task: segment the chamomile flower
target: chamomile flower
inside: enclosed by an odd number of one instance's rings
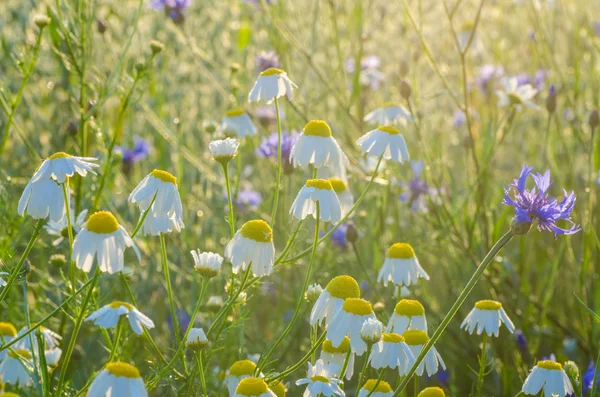
[[[18,349],[13,350],[9,350],[0,364],[0,379],[5,383],[23,386],[29,386],[33,384],[33,378],[31,377],[32,365],[31,360],[32,358],[30,350]]]
[[[205,306],[207,310],[212,311],[218,311],[224,304],[223,298],[222,297],[217,295],[214,295],[209,297]]]
[[[233,238],[227,245],[225,249],[225,256],[232,264],[232,270],[236,275],[240,270],[245,271],[251,264],[253,276],[257,277],[265,276],[272,273],[273,269],[275,248],[274,249],[272,230],[270,226],[265,222],[261,220],[252,220],[245,223],[235,234]]]
[[[339,200],[341,209],[342,216],[347,215],[354,205],[354,198],[349,188],[347,183],[343,180],[339,178],[329,178],[329,182],[330,182]]]
[[[409,112],[398,102],[387,102],[380,107],[370,112],[364,117],[364,121],[370,124],[387,125],[397,124],[406,125],[408,121],[414,121]]]
[[[43,326],[40,326],[37,331],[42,337],[44,341],[44,348],[48,350],[53,349],[59,346],[62,338],[59,334]],[[24,337],[18,342],[19,346],[27,350],[31,350],[32,348],[29,337]],[[33,344],[33,348],[37,351],[38,347],[38,343],[37,339],[34,334],[32,334]],[[28,327],[24,327],[19,330],[18,336],[22,335],[28,331]]]
[[[141,260],[140,252],[130,236],[111,213],[107,211],[98,211],[89,217],[85,225],[76,236],[73,245],[73,252],[72,257],[77,267],[88,273],[91,269],[95,258],[97,258],[97,263],[101,271],[112,274],[123,270],[124,266],[124,252],[127,247],[132,247],[136,254],[139,260]]]
[[[307,385],[303,397],[318,397],[321,393],[325,396],[345,396],[344,392],[339,385],[341,382],[339,379],[332,377],[323,361],[323,360],[318,359],[314,366],[309,361],[308,366],[308,374],[307,378],[299,379],[296,383],[296,385]]]
[[[360,336],[363,341],[369,345],[373,345],[381,340],[383,333],[383,325],[380,321],[375,318],[368,318],[363,324],[360,332]]]
[[[532,101],[538,91],[529,84],[519,85],[518,79],[514,77],[509,78],[505,77],[499,81],[503,88],[502,90],[497,90],[496,93],[499,98],[498,105],[502,107],[513,106],[518,110],[520,110],[525,107],[537,110],[539,107]]]
[[[226,136],[234,136],[238,138],[242,138],[246,136],[251,136],[256,135],[257,131],[256,127],[252,122],[247,112],[243,109],[233,109],[226,112],[218,129]]]
[[[418,395],[418,397],[446,397],[446,395],[442,388],[436,387],[429,387],[427,388],[422,390]]]
[[[13,324],[6,322],[0,322],[0,341],[2,341],[2,344],[10,343],[17,335],[17,331]],[[0,351],[0,360],[4,359],[7,354],[8,350]]]
[[[431,376],[436,373],[440,367],[445,370],[446,368],[445,364],[441,356],[436,349],[434,345],[427,353],[424,360],[419,365],[416,371],[417,376],[422,376],[425,370],[428,376]],[[429,340],[429,338],[426,332],[418,330],[407,330],[402,335],[406,343],[409,347],[414,357],[418,357],[422,349]]]
[[[142,230],[145,235],[151,235],[155,236],[164,233],[168,233],[174,230],[178,233],[184,227],[182,211],[182,205],[177,184],[177,178],[168,172],[155,169],[142,180],[131,193],[128,199],[129,202],[137,204],[142,213],[141,218],[146,210],[150,209],[142,225]]]
[[[563,369],[561,364],[551,360],[539,361],[529,374],[524,383],[521,391],[526,395],[536,395],[543,390],[544,396],[552,396],[565,397],[574,393],[574,389],[568,376]]]
[[[227,138],[222,140],[216,140],[209,143],[209,149],[214,160],[224,165],[234,158],[237,154],[237,150],[240,144],[236,139],[231,138]]]
[[[73,156],[63,152],[57,152],[46,159],[32,177],[31,182],[35,182],[39,180],[52,179],[61,184],[65,182],[69,176],[70,178],[76,173],[82,177],[86,176],[88,172],[95,174],[93,168],[98,167],[98,164],[92,163],[98,159],[90,157],[81,157]]]
[[[152,320],[138,310],[132,305],[128,303],[117,301],[115,301],[103,307],[89,315],[84,321],[93,321],[94,324],[106,329],[113,328],[118,324],[120,317],[124,315],[128,318],[132,330],[138,335],[142,334],[144,328],[149,329],[155,328]]]
[[[461,327],[471,334],[476,330],[478,335],[485,331],[488,336],[498,336],[501,324],[504,323],[510,333],[514,332],[515,328],[512,322],[504,310],[501,303],[493,300],[483,300],[477,302],[472,310],[462,322]]]
[[[393,397],[393,390],[390,385],[386,382],[382,380],[377,385],[378,379],[369,379],[360,390],[357,397],[366,397],[370,395],[370,397]]]
[[[186,346],[194,350],[201,350],[208,346],[209,343],[205,334],[204,330],[201,328],[192,328],[189,332],[186,341]]]
[[[330,182],[324,179],[309,179],[301,189],[291,207],[290,212],[296,219],[301,220],[305,219],[308,215],[312,215],[316,220],[317,214],[317,203],[319,204],[320,212],[319,219],[324,222],[337,223],[341,218],[341,208],[339,200]]]
[[[292,90],[298,86],[291,81],[284,70],[276,68],[270,68],[262,72],[261,72],[249,94],[248,101],[251,102],[264,102],[268,104],[272,103],[274,100],[283,96],[287,96],[289,100],[292,100]]]
[[[324,363],[331,375],[335,377],[339,377],[342,368],[349,351],[351,352],[348,360],[345,377],[348,381],[352,378],[354,371],[355,354],[350,351],[350,339],[346,336],[338,347],[333,346],[330,340],[325,340],[322,344],[320,358]]]
[[[53,221],[57,222],[65,216],[66,210],[63,191],[60,185],[55,181],[49,178],[43,178],[35,181],[31,180],[26,186],[22,194],[18,204],[18,214],[23,217],[25,212],[34,219],[44,219],[48,217]],[[69,188],[67,184],[68,195],[70,193]]]
[[[269,389],[267,383],[263,379],[254,377],[248,377],[240,381],[235,390],[235,394],[229,394],[234,397],[277,397],[274,392]]]
[[[406,343],[403,336],[395,333],[384,333],[381,340],[373,346],[369,359],[370,364],[374,369],[389,368],[393,369],[397,367],[400,376],[404,376],[414,361],[415,358],[411,350]]]
[[[51,367],[56,367],[58,364],[62,355],[62,349],[56,347],[49,350],[45,350],[44,354],[46,362],[47,365]]]
[[[360,356],[365,352],[367,345],[362,339],[360,334],[363,324],[370,318],[375,318],[371,305],[368,301],[358,298],[349,298],[344,301],[342,307],[328,325],[326,337],[331,341],[334,347],[340,346],[343,341],[345,336],[349,336],[352,351]]]
[[[68,239],[68,224],[66,214],[58,222],[50,220],[44,227],[48,234],[57,237],[57,239],[53,241],[52,245],[55,246],[59,245],[63,240]],[[71,217],[71,225],[73,229],[73,235],[79,232],[84,225],[86,216],[87,217],[88,210],[83,210],[75,219],[74,215],[74,211],[70,211]]]
[[[315,301],[316,301],[323,291],[323,289],[320,284],[315,283],[313,284],[308,286],[307,290],[305,293],[305,299],[310,302]]]
[[[87,397],[142,397],[147,397],[148,393],[142,377],[138,369],[132,365],[122,362],[112,362],[107,364],[103,370],[97,375],[91,384],[88,392]]]
[[[210,252],[201,252],[199,249],[190,251],[193,257],[194,263],[194,270],[199,274],[204,277],[208,278],[212,278],[216,276],[220,273],[223,260],[223,258],[218,254]]]
[[[313,306],[310,317],[310,324],[313,326],[325,320],[328,325],[334,317],[341,309],[344,303],[347,298],[360,298],[360,288],[355,279],[347,275],[342,275],[334,278],[329,282]]]
[[[395,161],[401,163],[410,159],[405,140],[399,130],[389,125],[379,126],[377,129],[370,131],[358,139],[356,142],[360,147],[363,155],[367,154],[368,156],[380,158],[383,154],[383,159]]]
[[[416,300],[406,299],[402,299],[395,307],[394,312],[390,318],[387,328],[386,327],[387,332],[394,332],[402,335],[408,329],[418,330],[427,332],[427,323],[424,308],[420,302]]]
[[[232,364],[225,379],[225,383],[228,389],[230,396],[234,396],[236,392],[236,389],[241,380],[252,377],[256,368],[256,364],[250,360],[240,360]]]
[[[419,278],[423,278],[429,281],[429,276],[420,265],[412,246],[406,243],[395,243],[388,249],[384,263],[378,275],[378,282],[383,282],[384,286],[387,286],[389,281],[398,286],[410,286],[416,284]]]

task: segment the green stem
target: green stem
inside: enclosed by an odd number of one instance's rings
[[[477,387],[477,392],[476,397],[480,397],[481,395],[485,374],[486,362],[486,352],[487,334],[484,332],[483,334],[482,347],[480,359],[480,367],[478,376]]]
[[[385,368],[382,368],[380,372],[380,374],[376,382],[373,386],[373,387],[365,397],[371,397],[371,396],[375,391],[382,380],[385,373]],[[360,388],[360,383],[359,386]]]
[[[251,271],[251,264],[249,264],[244,274],[240,287],[236,293],[229,299],[219,311],[216,316],[211,326],[208,330],[206,335],[209,340],[212,333],[213,333],[217,324],[221,318],[225,316],[229,309],[235,302],[240,294],[243,290],[246,284],[246,282]],[[216,337],[212,340],[216,341],[219,337]],[[233,285],[230,287],[233,288]]]
[[[313,353],[321,346],[326,337],[326,332],[323,332],[320,338],[316,340],[315,344],[312,347],[305,355],[301,360],[291,367],[285,370],[276,376],[267,380],[270,385],[276,384],[277,382],[298,369],[308,361]]]
[[[72,259],[73,242],[72,225],[70,209],[70,197],[68,189],[69,178],[68,177],[62,185],[63,194],[64,198],[64,203],[66,211],[67,224],[69,244],[69,254],[68,258],[69,268],[69,278],[70,280],[72,293],[76,292],[75,291],[75,265]]]
[[[340,374],[339,379],[343,381],[345,375],[348,367],[349,359],[352,353],[352,350],[349,348],[344,361]]]
[[[359,386],[363,384],[363,379],[366,373],[367,368],[372,347],[372,344],[367,344],[366,355],[365,353],[365,358],[362,369],[360,373],[358,383],[357,383]]]
[[[174,332],[177,339],[180,335],[180,329],[174,302],[169,268],[167,256],[166,245],[164,233],[160,233],[161,250],[162,262],[165,279],[166,283],[170,309],[173,325]],[[184,369],[186,368],[185,361],[186,360],[182,360],[183,362]]]
[[[116,330],[114,339],[109,357],[107,361],[108,362],[112,362],[116,354],[118,347],[122,331],[122,321],[119,319]]]
[[[42,385],[39,380],[40,380],[39,367],[37,361],[37,354],[34,343],[33,338],[31,334],[29,334],[29,342],[31,350],[32,359],[33,365],[33,371],[35,382],[34,382],[37,386],[39,392],[43,393],[42,389]],[[23,280],[23,294],[26,324],[27,328],[31,328],[30,318],[30,314],[28,302],[27,277],[25,276]],[[44,349],[38,349],[43,352]]]
[[[208,397],[205,378],[204,373],[204,369],[202,360],[201,351],[197,350],[198,351],[195,351],[196,360],[200,377],[203,393],[203,397]]]
[[[275,226],[275,222],[279,198],[281,178],[282,159],[282,155],[281,138],[282,132],[278,99],[275,97],[274,101],[276,112],[277,127],[278,139],[277,160],[276,175],[274,197],[273,201],[273,205],[271,215],[271,227],[274,231]]]
[[[231,190],[230,181],[227,163],[222,163],[223,170],[226,183],[226,187],[228,200],[229,213],[228,214],[228,221],[230,228],[230,234],[232,239],[235,234],[235,221]]]
[[[154,194],[154,195],[153,199],[148,208],[144,211],[131,235],[132,240],[135,236],[136,236],[143,224],[147,216],[153,205],[157,195],[158,191]]]

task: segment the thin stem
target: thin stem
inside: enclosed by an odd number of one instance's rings
[[[291,367],[285,370],[276,376],[267,380],[270,385],[276,384],[277,382],[298,369],[305,363],[309,360],[311,356],[318,348],[322,344],[326,337],[326,331],[321,336],[315,343],[312,347],[305,355],[301,360]]]
[[[274,101],[276,112],[277,128],[278,138],[277,161],[275,187],[274,195],[273,204],[271,215],[271,228],[274,229],[279,197],[281,178],[282,159],[282,155],[281,138],[282,132],[278,99],[275,97]]]
[[[486,362],[486,352],[487,334],[484,332],[483,334],[482,347],[480,359],[480,367],[478,376],[477,387],[477,392],[476,397],[480,397],[481,395],[485,374]]]
[[[69,244],[69,254],[68,258],[69,266],[69,275],[71,286],[72,293],[76,292],[75,291],[75,265],[72,259],[73,241],[72,225],[72,221],[70,209],[70,199],[68,183],[69,183],[68,177],[62,185],[63,194],[66,213],[68,234]]]
[[[359,386],[363,384],[363,379],[366,373],[367,368],[372,347],[372,344],[367,344],[366,355],[365,353],[365,358],[361,372],[359,376],[358,384]]]
[[[42,388],[42,384],[38,381],[40,380],[39,367],[37,363],[37,354],[35,346],[33,339],[33,335],[29,334],[29,343],[30,345],[33,364],[33,370],[35,382],[39,390],[38,391],[43,393]],[[23,287],[23,294],[24,304],[26,323],[27,328],[31,328],[30,317],[30,313],[29,309],[28,298],[27,277],[24,277],[22,285]],[[39,349],[39,351],[43,351],[43,349]]]
[[[417,377],[415,377],[413,381],[414,389],[414,397],[418,397],[419,389],[419,378]]]
[[[167,256],[166,245],[164,233],[160,234],[161,249],[161,253],[163,269],[166,283],[169,302],[174,332],[177,338],[180,334],[179,322],[177,316],[173,295]]]
[[[251,264],[249,264],[244,274],[240,287],[236,293],[227,301],[217,314],[211,326],[207,332],[207,338],[209,338],[217,325],[218,321],[225,316],[230,307],[233,305],[244,288],[247,280],[251,271]],[[217,341],[218,337],[215,337],[213,340]]]
[[[200,377],[203,393],[203,397],[208,397],[205,378],[204,373],[204,369],[202,359],[201,352],[202,351],[199,350],[195,351],[196,360]]]
[[[118,347],[122,331],[122,321],[119,319],[118,321],[114,339],[109,357],[107,361],[107,362],[111,362],[114,358],[116,354]]]
[[[382,368],[380,372],[380,374],[376,382],[373,386],[371,390],[369,392],[365,397],[371,397],[371,396],[377,389],[377,388],[381,382],[385,373],[385,368]],[[360,388],[360,385],[359,386]]]
[[[349,348],[347,353],[341,370],[340,373],[339,379],[342,380],[343,380],[346,373],[348,367],[349,359],[352,353],[352,350]]]
[[[235,221],[232,198],[230,182],[227,163],[222,163],[223,171],[226,183],[226,187],[228,200],[229,213],[228,214],[228,221],[230,228],[230,235],[232,239],[235,234]]]

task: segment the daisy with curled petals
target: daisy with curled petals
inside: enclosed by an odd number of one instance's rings
[[[366,351],[367,345],[360,335],[363,324],[370,318],[375,318],[370,302],[359,298],[349,298],[344,301],[341,310],[335,316],[328,325],[326,336],[331,342],[334,347],[339,347],[343,341],[345,336],[349,337],[352,351],[360,356]]]
[[[310,316],[310,323],[312,326],[321,323],[324,319],[328,325],[334,317],[341,309],[346,299],[351,298],[360,298],[360,287],[353,277],[345,275],[334,277],[322,292],[312,308]]]
[[[389,281],[398,286],[410,286],[416,284],[419,278],[423,278],[429,281],[429,276],[420,265],[412,246],[406,243],[394,243],[388,250],[382,267],[378,276],[378,282],[383,282],[384,286],[387,286]]]
[[[107,211],[98,211],[89,217],[85,225],[77,235],[74,240],[72,258],[78,268],[86,272],[90,271],[94,262],[94,258],[97,258],[97,263],[101,271],[112,274],[123,270],[124,264],[124,252],[127,247],[132,247],[136,254],[139,260],[141,260],[140,252],[130,236],[111,213]]]
[[[386,327],[387,332],[394,332],[398,334],[402,334],[409,329],[419,330],[427,332],[427,323],[424,308],[420,302],[416,300],[406,299],[402,299],[395,307],[394,312],[390,318],[387,328]]]
[[[64,239],[68,239],[68,224],[66,215],[58,221],[50,220],[44,227],[48,234],[57,237],[57,239],[53,241],[52,245],[55,246],[59,245]],[[71,217],[71,225],[74,232],[73,235],[79,232],[84,225],[86,216],[87,217],[88,210],[83,210],[75,219],[73,210],[69,212]]]
[[[122,362],[112,362],[107,364],[103,370],[97,375],[91,384],[88,392],[87,397],[118,397],[147,397],[148,393],[142,377],[138,369],[132,365]]]
[[[521,391],[526,395],[536,395],[543,390],[543,396],[553,396],[564,397],[574,394],[574,389],[568,376],[563,369],[561,364],[550,360],[539,361],[529,374],[524,383]]]
[[[245,271],[251,264],[253,276],[258,277],[266,276],[272,273],[273,269],[275,248],[274,249],[272,230],[270,226],[264,221],[260,220],[253,220],[245,223],[235,234],[233,238],[227,245],[225,249],[225,256],[232,264],[232,272],[237,275],[240,270]]]
[[[360,390],[357,397],[368,397],[366,396],[375,397],[393,397],[393,390],[390,385],[386,381],[380,380],[378,384],[378,379],[369,379]]]
[[[239,360],[232,364],[225,379],[225,383],[227,387],[229,392],[229,396],[233,396],[235,394],[237,386],[238,386],[241,380],[252,377],[254,373],[256,367],[255,363],[251,361],[246,359],[247,360]]]
[[[155,328],[152,320],[138,310],[132,305],[128,303],[117,301],[115,301],[103,307],[89,315],[84,321],[93,321],[94,324],[106,329],[113,328],[118,324],[120,317],[124,315],[128,318],[132,330],[138,335],[142,334],[144,328],[149,329]]]
[[[263,379],[254,377],[249,377],[240,381],[236,389],[234,394],[230,394],[231,396],[236,397],[277,397],[275,393],[269,389],[268,385]]]
[[[39,326],[38,331],[44,341],[44,345],[45,349],[50,350],[58,347],[62,338],[59,334],[43,326]],[[19,346],[20,346],[29,351],[31,348],[30,338],[26,337],[19,341]],[[18,337],[24,334],[28,331],[28,327],[24,327],[19,330]],[[36,351],[38,348],[38,342],[36,337],[33,337],[33,347]]]
[[[4,344],[11,342],[17,335],[17,331],[13,324],[6,322],[0,322],[0,341]],[[7,355],[8,349],[4,349],[6,350],[0,351],[0,361]]]
[[[290,212],[296,219],[301,220],[305,219],[308,215],[312,215],[317,220],[317,203],[319,206],[319,216],[318,220],[335,224],[341,219],[341,208],[339,200],[330,182],[324,179],[309,179],[301,189],[291,207]]]
[[[231,138],[227,138],[223,140],[216,140],[209,143],[209,149],[214,160],[224,165],[228,163],[231,160],[237,155],[237,151],[240,144],[236,139]]]
[[[194,263],[194,270],[199,274],[204,277],[208,278],[212,278],[216,276],[220,273],[223,260],[223,258],[218,254],[210,252],[201,252],[199,249],[190,251],[193,257]]]
[[[368,359],[371,366],[376,369],[387,368],[398,369],[399,376],[404,376],[416,358],[406,343],[403,336],[395,333],[383,333],[382,339],[374,345],[372,350]]]
[[[321,393],[325,396],[340,396],[345,397],[345,393],[338,385],[342,382],[338,379],[333,377],[329,372],[323,361],[319,359],[316,362],[314,366],[309,362],[308,374],[307,378],[299,379],[296,383],[296,385],[307,385],[303,397],[318,397]]]
[[[472,310],[462,322],[461,327],[472,335],[476,328],[477,335],[481,335],[483,331],[489,336],[498,336],[501,324],[504,323],[510,333],[514,332],[515,328],[512,322],[504,310],[501,303],[493,300],[483,300],[477,302]]]
[[[44,219],[48,217],[53,221],[58,222],[65,216],[66,210],[63,190],[57,182],[49,178],[39,179],[35,182],[31,181],[26,185],[18,204],[18,214],[23,217],[25,212],[34,219]],[[66,184],[67,194],[70,194],[68,185]]]
[[[386,126],[379,126],[377,129],[370,131],[358,139],[356,142],[360,147],[363,155],[366,154],[369,156],[379,158],[383,156],[383,160],[390,160],[402,163],[411,159],[410,158],[405,140],[399,130],[388,125]]]
[[[226,112],[219,127],[219,131],[226,136],[233,136],[239,138],[256,135],[257,131],[256,127],[252,122],[247,112],[243,109],[233,109]]]
[[[0,364],[0,379],[5,383],[23,386],[30,386],[34,383],[31,374],[33,370],[31,350],[17,349],[10,349]]]
[[[329,182],[330,182],[339,200],[342,214],[344,216],[349,213],[354,205],[354,198],[346,182],[340,178],[329,178]]]
[[[422,376],[425,370],[428,376],[431,376],[438,372],[440,366],[444,371],[446,367],[443,359],[434,346],[432,346],[425,356],[424,360],[420,363],[415,372],[418,376]],[[422,349],[429,340],[429,338],[426,332],[418,330],[406,330],[403,334],[406,343],[409,347],[415,358],[418,357]]]
[[[249,94],[248,101],[251,102],[264,102],[267,104],[271,104],[276,99],[285,95],[291,101],[293,88],[297,88],[297,85],[291,81],[284,70],[276,68],[270,68],[262,72],[261,72]]]
[[[387,102],[380,107],[370,112],[364,117],[364,121],[371,124],[386,125],[399,124],[406,125],[408,121],[414,121],[412,117],[405,107],[404,107],[398,102]]]
[[[502,89],[495,92],[499,98],[498,105],[502,107],[513,106],[518,110],[520,110],[525,107],[537,110],[540,108],[532,101],[538,91],[529,84],[525,84],[519,85],[518,79],[515,76],[510,78],[506,77],[500,80],[500,84],[502,85]]]
[[[30,182],[36,182],[39,180],[52,179],[61,184],[65,182],[69,176],[70,178],[76,173],[82,177],[86,176],[88,172],[95,174],[93,170],[94,167],[98,167],[98,164],[92,163],[98,159],[90,157],[81,157],[73,156],[63,152],[58,152],[47,158],[33,176]]]
[[[142,180],[136,187],[129,196],[128,201],[132,203],[136,203],[142,212],[140,219],[143,217],[145,212],[150,209],[142,225],[142,230],[145,235],[149,235],[156,236],[163,233],[168,233],[174,230],[178,233],[184,227],[182,211],[182,205],[178,189],[176,177],[166,171],[155,169]]]
[[[353,377],[354,368],[355,354],[350,351],[350,339],[346,336],[338,347],[333,346],[330,340],[325,340],[322,344],[320,358],[324,363],[331,375],[335,377],[339,377],[348,353],[350,354],[348,359],[345,377],[348,381]]]
[[[446,397],[446,395],[442,388],[436,387],[428,387],[430,388],[423,389],[418,395],[418,397]]]

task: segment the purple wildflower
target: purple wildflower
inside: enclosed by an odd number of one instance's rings
[[[276,110],[274,105],[269,106],[262,106],[256,109],[256,117],[261,124],[267,128],[276,122]],[[282,108],[279,109],[280,114],[280,118],[283,120],[285,118],[285,114]]]
[[[466,117],[465,113],[461,110],[454,111],[452,124],[453,128],[460,128],[465,125],[466,121]]]
[[[593,384],[596,367],[595,366],[593,360],[591,360],[586,371],[585,372],[581,377],[581,381],[584,393],[592,389],[593,388]],[[596,383],[600,385],[600,379],[597,379]]]
[[[239,210],[244,211],[257,208],[263,200],[260,193],[249,188],[245,188],[240,190],[234,200],[234,203]]]
[[[415,212],[427,212],[426,197],[435,195],[435,190],[429,187],[425,181],[421,178],[422,172],[424,166],[422,161],[411,161],[410,163],[413,173],[413,178],[408,183],[400,182],[399,184],[405,188],[405,192],[399,196],[399,200],[407,203],[411,206],[411,210]]]
[[[183,310],[180,309],[176,311],[176,315],[178,318],[178,322],[181,335],[182,336],[184,335],[186,330],[190,323],[191,319],[189,315]],[[173,325],[173,320],[171,316],[170,311],[167,320],[168,327],[171,332],[175,331],[174,330]]]
[[[540,69],[535,73],[534,77],[533,82],[534,87],[539,90],[543,90],[545,83],[546,77],[548,76],[548,72],[544,69]]]
[[[531,79],[529,75],[525,73],[523,73],[516,76],[515,77],[517,80],[518,86],[526,85],[527,84],[531,84]]]
[[[542,360],[545,361],[549,361],[547,360],[553,361],[557,361],[556,357],[554,353],[551,353],[550,356],[542,356]]]
[[[594,32],[596,36],[600,36],[600,22],[594,22],[593,25]]]
[[[524,334],[521,330],[516,330],[514,334],[518,347],[522,350],[526,350],[527,348],[527,342],[526,338]]]
[[[123,163],[127,165],[131,165],[144,159],[148,157],[151,147],[148,141],[145,140],[136,135],[134,138],[134,144],[132,149],[121,147],[117,149],[123,153]]]
[[[292,148],[301,134],[292,129],[291,133],[284,131],[281,136],[282,148],[282,159],[284,163],[283,165],[286,172],[293,169],[289,160],[290,153]],[[263,139],[259,147],[256,152],[256,156],[263,158],[276,158],[278,146],[278,136],[276,132],[275,132]]]
[[[556,86],[553,84],[551,84],[548,91],[549,95],[556,95],[557,89],[556,91]]]
[[[270,68],[281,68],[282,66],[279,59],[279,55],[273,51],[260,51],[255,59],[257,66],[257,72],[260,73]]]
[[[337,229],[335,229],[331,235],[331,239],[334,246],[336,246],[340,248],[346,248],[348,243],[347,239],[346,237],[348,228],[348,224],[345,223],[340,225]]]
[[[191,4],[193,0],[152,0],[150,4],[151,8],[158,10],[163,10],[167,16],[171,18],[174,22],[179,23],[184,22],[185,16],[185,11]]]
[[[361,86],[368,87],[372,90],[377,90],[384,79],[383,75],[379,69],[381,65],[381,61],[379,57],[374,55],[371,55],[361,58],[359,79]],[[345,70],[349,74],[355,73],[356,60],[351,57],[345,60],[344,65]]]
[[[478,71],[478,74],[475,80],[475,83],[482,92],[482,93],[487,94],[490,92],[491,84],[492,80],[501,78],[504,74],[504,70],[502,66],[488,65],[481,66]]]

